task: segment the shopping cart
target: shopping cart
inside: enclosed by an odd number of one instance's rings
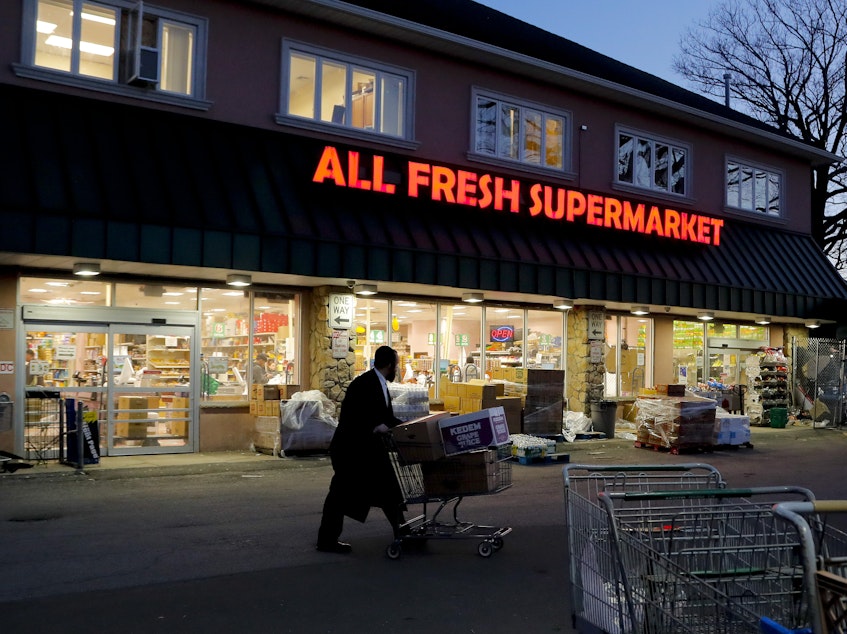
[[[411,462],[404,459],[391,434],[385,434],[384,438],[391,462],[407,505],[422,504],[421,513],[401,526],[401,534],[387,547],[386,554],[390,559],[397,559],[401,556],[404,544],[446,539],[478,539],[477,553],[486,559],[504,546],[503,539],[513,528],[481,525],[458,519],[458,509],[464,497],[495,494],[510,487],[512,482],[511,465],[511,446],[505,446],[460,456],[455,460],[438,460],[426,462]],[[468,463],[482,461],[483,467],[477,465],[471,472],[467,468]]]
[[[673,615],[689,628],[681,631],[716,632],[756,631],[762,616],[790,627],[803,628],[811,621],[813,611],[804,599],[803,566],[800,557],[800,539],[796,530],[773,513],[772,504],[788,500],[813,501],[814,495],[806,488],[781,486],[738,489],[692,490],[637,492],[599,492],[598,497],[608,516],[610,536],[629,618],[643,624],[641,617],[652,619],[651,625]],[[704,596],[713,591],[720,599],[720,613],[707,601],[695,608],[686,598],[693,591]],[[686,579],[668,578],[665,568],[670,565],[688,574]],[[651,611],[639,610],[645,596],[663,601],[661,608],[650,602]],[[650,553],[645,560],[643,549]]]
[[[774,505],[774,514],[787,521],[796,529],[801,541],[804,582],[804,602],[811,616],[811,623],[814,634],[847,633],[847,532],[832,525],[833,516],[847,513],[847,501],[836,501],[787,502]]]
[[[666,579],[676,578],[681,585],[691,576],[645,544],[622,535],[616,552],[610,533],[610,525],[607,513],[600,505],[598,494],[602,492],[644,492],[659,490],[720,489],[726,485],[718,470],[710,465],[699,463],[687,463],[676,465],[597,465],[569,464],[563,468],[568,550],[570,562],[569,578],[573,626],[577,631],[586,633],[691,632],[666,609],[663,598],[651,593],[634,596],[627,594],[621,580],[619,559],[621,550],[628,548],[623,554],[664,572]],[[706,603],[719,611],[727,599],[709,587],[697,586],[689,593],[688,601]],[[655,630],[643,627],[645,610],[657,614],[670,614],[662,623],[652,617],[648,622],[657,624]]]

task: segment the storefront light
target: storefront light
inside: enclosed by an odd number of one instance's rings
[[[818,320],[811,320],[813,321],[809,321],[805,324],[807,328],[814,329],[818,328],[822,325],[820,321]]]
[[[569,310],[573,308],[573,301],[568,299],[560,299],[555,301],[553,305],[555,309],[562,310]]]
[[[354,294],[364,296],[369,296],[376,295],[378,291],[377,285],[373,284],[356,284],[354,288]]]
[[[482,303],[484,300],[484,296],[482,293],[470,292],[462,294],[462,301],[468,303]]]
[[[710,321],[714,320],[715,316],[713,312],[700,312],[702,313],[698,313],[697,318],[702,321]]]
[[[227,285],[238,287],[244,287],[252,285],[252,279],[250,275],[242,274],[228,274],[226,281]]]
[[[759,325],[769,325],[772,321],[771,317],[767,316],[763,316],[756,318],[755,323]]]
[[[648,306],[633,306],[630,311],[632,315],[641,316],[648,315],[650,311]]]
[[[95,276],[100,274],[100,264],[93,262],[82,262],[73,264],[73,274],[79,276]]]

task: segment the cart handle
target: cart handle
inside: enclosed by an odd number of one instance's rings
[[[563,466],[563,475],[565,483],[568,488],[571,476],[570,471],[582,470],[592,472],[609,472],[613,473],[636,472],[652,473],[653,472],[672,472],[700,470],[708,471],[710,475],[715,475],[719,480],[723,481],[721,474],[714,466],[704,463],[658,464],[646,464],[600,465],[579,464],[574,463]]]
[[[740,498],[766,494],[798,494],[804,496],[809,501],[814,501],[814,495],[811,490],[803,487],[789,486],[772,486],[768,487],[738,488],[734,489],[698,489],[640,492],[600,492],[599,496],[607,496],[612,499],[635,500],[656,500],[679,499],[708,498]]]
[[[775,505],[774,510],[779,514],[779,510],[783,510],[799,514],[839,512],[847,512],[847,500],[814,500],[809,502],[782,502]]]

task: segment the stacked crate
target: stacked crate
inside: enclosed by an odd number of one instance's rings
[[[553,370],[527,369],[526,374],[526,399],[524,411],[523,432],[532,435],[553,435],[562,433],[563,420],[565,379],[563,370]]]

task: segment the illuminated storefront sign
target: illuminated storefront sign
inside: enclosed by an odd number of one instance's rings
[[[435,202],[490,209],[566,222],[583,224],[710,245],[719,245],[724,220],[695,213],[681,212],[666,207],[541,183],[528,183],[522,180],[416,161],[406,162],[403,186],[385,181],[385,157],[378,155],[365,158],[357,151],[348,151],[344,157],[334,146],[325,146],[312,179],[316,183],[332,182],[337,186],[416,198],[428,197]],[[364,170],[368,178],[361,177]]]

